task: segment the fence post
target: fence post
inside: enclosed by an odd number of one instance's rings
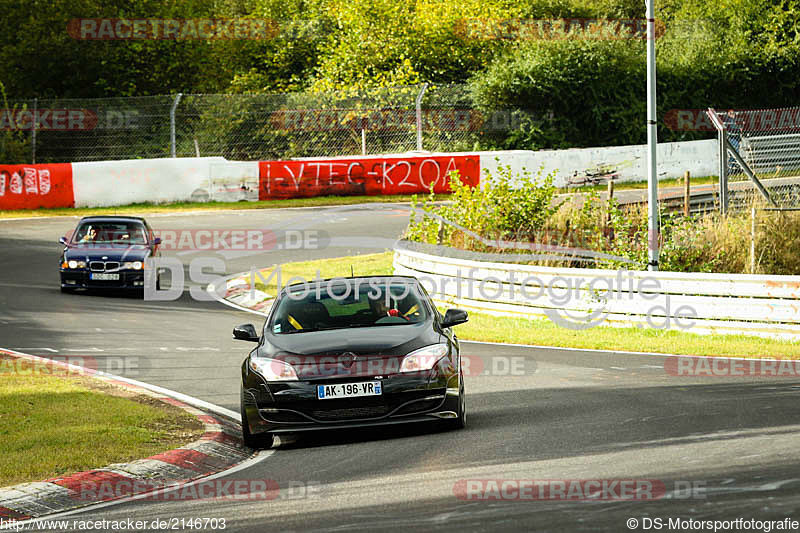
[[[720,210],[723,215],[727,214],[728,204],[728,173],[727,162],[728,158],[726,146],[727,142],[727,133],[724,127],[719,132],[719,153],[720,163],[719,184]]]
[[[690,200],[691,196],[690,189],[690,171],[686,171],[684,177],[684,216],[688,217],[690,214]]]
[[[756,211],[755,207],[751,207],[751,232],[750,255],[750,273],[753,274],[755,273],[755,247],[756,225]]]
[[[614,183],[613,179],[609,179],[607,186],[607,194],[608,196],[606,209],[607,209],[605,224],[605,231],[608,239],[613,239],[613,232],[611,228],[611,210],[614,194]]]
[[[34,98],[33,111],[32,137],[31,141],[32,145],[32,164],[36,164],[36,148],[38,115],[38,98]]]
[[[366,129],[362,127],[361,132],[361,141],[362,155],[366,155]]]
[[[176,109],[182,96],[182,93],[178,93],[175,97],[173,104],[170,111],[170,133],[171,155],[172,159],[176,157],[176,120],[175,115]]]
[[[423,151],[422,134],[422,118],[421,105],[422,99],[429,85],[428,83],[424,83],[416,99],[416,122],[417,144],[417,151]]]

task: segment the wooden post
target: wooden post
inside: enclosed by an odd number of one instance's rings
[[[690,214],[690,200],[691,196],[690,189],[690,172],[686,170],[684,177],[684,215],[688,217]]]

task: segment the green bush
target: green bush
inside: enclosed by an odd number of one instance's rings
[[[434,204],[432,195],[421,203],[415,198],[413,206],[422,208],[423,216],[413,214],[405,235],[407,240],[479,252],[520,253],[505,240],[533,245],[529,249],[543,251],[547,246],[560,248],[559,253],[535,260],[516,258],[522,262],[551,266],[646,269],[648,257],[648,212],[645,204],[621,206],[615,201],[602,200],[595,191],[557,203],[551,176],[533,175],[526,171],[516,174],[505,166],[494,176],[487,176],[483,188],[473,188],[463,183],[455,173],[451,178],[452,203]],[[750,273],[751,269],[750,238],[751,219],[748,209],[725,216],[714,213],[686,217],[668,212],[660,213],[659,269],[665,271]],[[758,211],[755,238],[756,257],[753,272],[762,274],[793,275],[800,273],[800,213]],[[579,251],[597,252],[610,256],[590,261],[580,256]]]
[[[525,170],[516,175],[509,166],[500,166],[496,175],[492,175],[487,171],[482,187],[472,187],[461,180],[457,172],[451,172],[450,186],[452,193],[451,201],[443,205],[433,206],[433,193],[421,206],[426,213],[419,221],[412,212],[412,218],[406,233],[406,238],[419,242],[432,243],[449,243],[468,249],[490,249],[470,233],[495,241],[532,239],[559,209],[553,200],[557,191],[553,184],[554,175],[542,175],[541,170],[535,175]],[[432,212],[449,222],[458,224],[460,228],[427,215]],[[417,208],[418,202],[415,196],[412,207]]]

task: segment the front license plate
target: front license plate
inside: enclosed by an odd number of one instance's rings
[[[119,273],[90,273],[90,280],[119,280]]]
[[[380,381],[370,381],[372,382],[349,383],[330,385],[318,385],[317,389],[318,399],[335,399],[368,396],[378,396],[382,394],[382,389]]]

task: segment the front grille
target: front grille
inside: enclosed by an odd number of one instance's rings
[[[408,415],[416,413],[421,413],[435,409],[442,404],[442,399],[438,399],[431,400],[426,400],[413,402],[405,406],[392,415]]]
[[[345,420],[371,418],[379,417],[387,414],[388,410],[386,406],[365,406],[361,407],[346,408],[323,410],[315,410],[311,412],[311,416],[318,420],[326,421]]]
[[[264,420],[274,423],[308,423],[311,421],[300,414],[290,411],[282,410],[278,411],[270,410],[260,410],[259,413]]]
[[[112,270],[119,270],[120,262],[109,262],[97,261],[93,261],[89,263],[90,269],[95,272],[100,272]]]

